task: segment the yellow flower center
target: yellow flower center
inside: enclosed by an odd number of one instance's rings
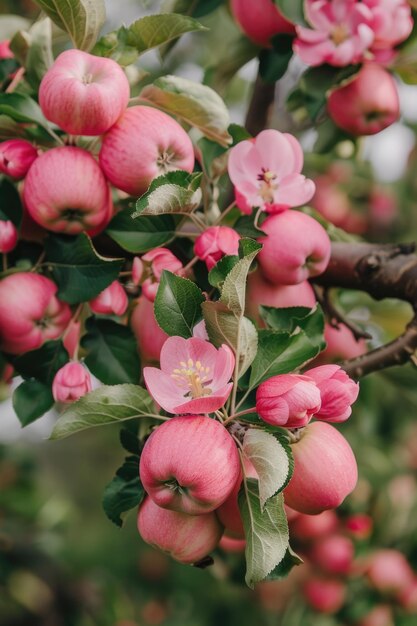
[[[331,34],[331,38],[336,46],[337,46],[341,44],[348,39],[350,34],[349,30],[345,24],[339,24],[337,25],[336,25]]]
[[[206,367],[199,361],[194,362],[190,357],[187,362],[181,360],[179,364],[181,367],[174,369],[171,376],[180,387],[188,389],[188,394],[192,399],[210,395],[212,391],[207,385],[211,382],[212,378],[210,375],[211,369],[210,367]]]
[[[260,173],[257,178],[260,182],[259,189],[258,193],[262,199],[265,203],[274,203],[274,191],[278,188],[278,184],[274,182],[278,176],[273,172],[262,167],[261,175]]]

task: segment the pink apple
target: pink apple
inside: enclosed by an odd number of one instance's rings
[[[273,0],[231,0],[230,6],[233,14],[237,22],[245,34],[256,43],[264,47],[271,47],[270,39],[275,35],[283,33],[287,34],[291,34],[295,33],[295,27],[282,16]]]
[[[39,348],[46,341],[59,338],[68,324],[71,317],[71,311],[68,304],[61,302],[56,298],[57,286],[48,278],[32,272],[23,272],[10,275],[0,281],[0,349],[12,354],[19,354]]]
[[[267,280],[259,269],[248,275],[246,298],[246,314],[254,320],[261,326],[266,326],[259,315],[259,306],[261,305],[279,308],[286,307],[302,306],[312,308],[316,305],[316,300],[313,288],[306,280],[296,285],[276,285]]]
[[[32,165],[25,179],[23,195],[25,204],[32,218],[39,224],[50,231],[68,234],[76,234],[85,231],[92,235],[98,234],[107,224],[112,216],[112,201],[109,187],[99,166],[90,153],[78,147],[65,146],[51,149],[39,157]]]
[[[228,537],[235,539],[242,539],[245,537],[243,524],[238,503],[238,496],[242,483],[242,477],[240,474],[239,478],[230,494],[223,504],[216,510],[216,513],[221,522],[224,526]],[[245,471],[247,476],[253,478],[258,478],[258,475],[251,462],[245,459]]]
[[[137,522],[138,530],[144,541],[157,548],[167,553],[176,560],[185,564],[191,564],[197,562],[209,554],[219,543],[223,530],[215,514],[209,513],[198,515],[190,515],[176,511],[169,510],[159,507],[150,497],[146,497],[139,508]]]
[[[0,253],[4,254],[8,253],[14,249],[17,243],[18,239],[18,232],[14,224],[9,220],[0,220]]]
[[[341,324],[336,328],[325,323],[324,338],[327,344],[326,348],[314,361],[314,365],[320,365],[326,363],[338,361],[354,358],[363,354],[367,351],[365,339],[356,340],[351,330],[346,325]]]
[[[9,176],[14,179],[20,179],[24,177],[32,164],[38,156],[38,151],[30,142],[23,139],[12,139],[0,143],[0,172]]]
[[[366,63],[358,74],[348,83],[332,91],[328,99],[327,107],[330,116],[337,125],[344,130],[355,135],[371,135],[379,132],[394,123],[399,117],[399,98],[397,88],[392,75],[377,64]]]
[[[290,524],[290,535],[296,537],[298,541],[305,542],[322,537],[337,530],[339,523],[337,516],[333,510],[324,510],[321,514],[313,515],[299,514]]]
[[[46,118],[70,134],[92,136],[104,134],[114,124],[126,109],[130,96],[130,86],[125,74],[117,62],[110,59],[95,56],[79,50],[72,49],[61,53],[42,79],[39,91],[39,103]]]
[[[280,285],[292,285],[300,283],[306,280],[310,277],[319,275],[326,269],[330,256],[330,240],[324,228],[313,218],[303,213],[293,210],[287,210],[279,214],[268,217],[262,224],[262,229],[267,235],[258,240],[264,245],[257,257],[261,271],[270,282]]]
[[[246,543],[245,539],[240,539],[229,537],[228,535],[224,534],[220,540],[219,544],[219,548],[226,552],[231,553],[241,553],[245,551]]]
[[[114,186],[133,196],[139,196],[145,192],[154,178],[174,170],[184,170],[191,173],[194,166],[194,150],[190,138],[180,125],[168,115],[156,109],[146,106],[135,106],[128,109],[104,137],[99,157],[101,166],[106,176]]]
[[[356,485],[358,476],[356,461],[352,449],[346,440],[335,428],[324,422],[311,422],[304,430],[299,441],[291,446],[294,458],[294,472],[289,484],[284,491],[286,504],[292,508],[303,513],[312,514],[317,514],[327,509],[332,509],[338,507],[348,494],[352,492]]]
[[[315,577],[306,582],[303,589],[305,599],[312,608],[321,613],[330,614],[336,613],[343,605],[346,597],[346,584],[340,580]]]
[[[196,515],[212,511],[220,506],[231,493],[240,475],[240,464],[238,452],[234,441],[226,429],[217,421],[208,417],[191,415],[183,417],[175,417],[165,422],[154,431],[146,442],[142,452],[140,463],[140,476],[145,489],[154,502],[160,506],[192,515]]]
[[[413,581],[405,586],[398,595],[397,599],[399,603],[407,612],[412,613],[417,613],[417,577],[414,577]]]
[[[381,549],[376,552],[370,557],[366,572],[368,579],[373,587],[382,593],[398,593],[412,584],[414,577],[413,572],[407,560],[403,554],[397,550],[393,549]]]
[[[168,338],[168,336],[159,326],[156,321],[154,313],[154,304],[143,295],[138,298],[130,319],[130,325],[136,338],[140,355],[142,360],[147,363],[152,363],[159,362],[160,354],[163,345]]]
[[[318,540],[312,547],[309,553],[309,556],[314,565],[318,566],[322,571],[328,574],[338,574],[347,575],[351,569],[354,557],[354,546],[352,540],[340,534],[325,536]]]

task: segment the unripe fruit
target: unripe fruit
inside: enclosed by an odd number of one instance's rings
[[[330,574],[342,574],[347,575],[351,569],[354,557],[354,546],[352,541],[348,538],[341,535],[333,535],[322,538],[314,544],[309,554],[310,558],[314,564],[320,567],[323,572]]]
[[[93,136],[103,134],[115,124],[126,108],[130,97],[130,90],[129,83],[121,67],[114,60],[95,56],[79,50],[72,49],[61,53],[43,77],[39,91],[39,103],[46,118],[70,134]]]
[[[157,548],[169,554],[173,558],[181,563],[190,564],[197,562],[209,554],[217,545],[220,540],[223,530],[215,514],[211,513],[200,515],[189,515],[180,512],[164,509],[156,505],[150,497],[146,497],[140,506],[137,521],[138,530],[144,541]]]
[[[326,268],[330,257],[330,240],[325,230],[316,220],[305,214],[292,210],[287,210],[281,213],[267,218],[262,224],[262,230],[268,235],[259,239],[263,246],[259,253],[257,258],[262,272],[269,281],[275,284],[292,285],[300,283],[310,277],[321,274]]]
[[[355,135],[371,135],[379,132],[397,121],[400,112],[398,91],[393,76],[377,64],[366,63],[353,79],[345,85],[332,91],[328,99],[327,107],[330,116],[337,125],[344,130]]]
[[[228,432],[218,421],[204,416],[173,417],[165,422],[154,431],[146,442],[142,452],[140,463],[140,477],[145,489],[154,502],[160,506],[192,515],[196,515],[212,511],[220,506],[231,493],[240,475],[240,463],[236,445]]]
[[[194,151],[190,138],[180,125],[172,118],[159,110],[145,106],[135,106],[128,109],[104,137],[99,158],[101,166],[106,176],[114,186],[133,196],[139,196],[145,192],[154,178],[174,170],[184,170],[191,173],[194,166]]]
[[[322,613],[329,614],[335,613],[343,606],[346,595],[346,585],[341,581],[334,579],[316,578],[312,578],[305,583],[303,590],[305,598],[309,605],[317,611]]]
[[[71,317],[71,311],[68,304],[61,302],[56,298],[57,286],[48,278],[32,272],[23,272],[10,275],[0,281],[0,349],[12,354],[19,354],[39,348],[46,341],[58,338],[64,331]]]
[[[150,363],[159,362],[160,354],[162,347],[168,336],[159,326],[156,321],[154,313],[154,304],[142,295],[137,299],[137,303],[130,318],[130,325],[136,338],[140,355],[143,362]]]
[[[65,146],[51,149],[42,155],[34,162],[25,179],[23,195],[25,204],[32,218],[39,224],[50,231],[68,234],[76,234],[85,231],[94,236],[106,226],[112,215],[112,201],[109,187],[99,166],[90,153],[78,147]]]
[[[27,173],[32,164],[38,156],[38,152],[34,146],[28,141],[21,139],[12,139],[0,143],[0,172],[9,176],[15,179],[22,179]]]
[[[249,39],[264,47],[271,47],[270,39],[275,35],[283,33],[289,34],[293,34],[295,31],[294,25],[289,22],[282,16],[273,0],[231,0],[230,4],[233,15],[240,26]]]
[[[18,232],[16,228],[13,223],[9,220],[0,220],[0,253],[6,254],[12,250],[13,250],[17,243],[18,239]]]
[[[294,458],[294,472],[289,484],[284,491],[286,504],[292,508],[303,513],[312,514],[318,514],[325,510],[338,507],[348,494],[352,492],[356,485],[358,476],[356,462],[352,449],[346,440],[335,428],[324,422],[312,422],[304,430],[299,441],[291,446]]]

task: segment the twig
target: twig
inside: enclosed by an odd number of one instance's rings
[[[345,325],[350,330],[357,341],[363,338],[366,339],[372,339],[372,335],[358,326],[353,322],[347,318],[345,314],[336,307],[330,298],[329,288],[322,288],[316,285],[313,286],[317,300],[322,307],[328,319],[329,324],[334,328],[338,328],[340,324]]]

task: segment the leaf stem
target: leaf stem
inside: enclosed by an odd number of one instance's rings
[[[214,223],[213,225],[215,226],[219,224],[224,219],[226,215],[234,209],[236,205],[236,202],[234,201],[229,205],[228,205],[224,211],[223,211],[219,217]]]
[[[3,272],[6,272],[8,268],[7,255],[7,253],[3,253],[2,258],[2,262]]]

